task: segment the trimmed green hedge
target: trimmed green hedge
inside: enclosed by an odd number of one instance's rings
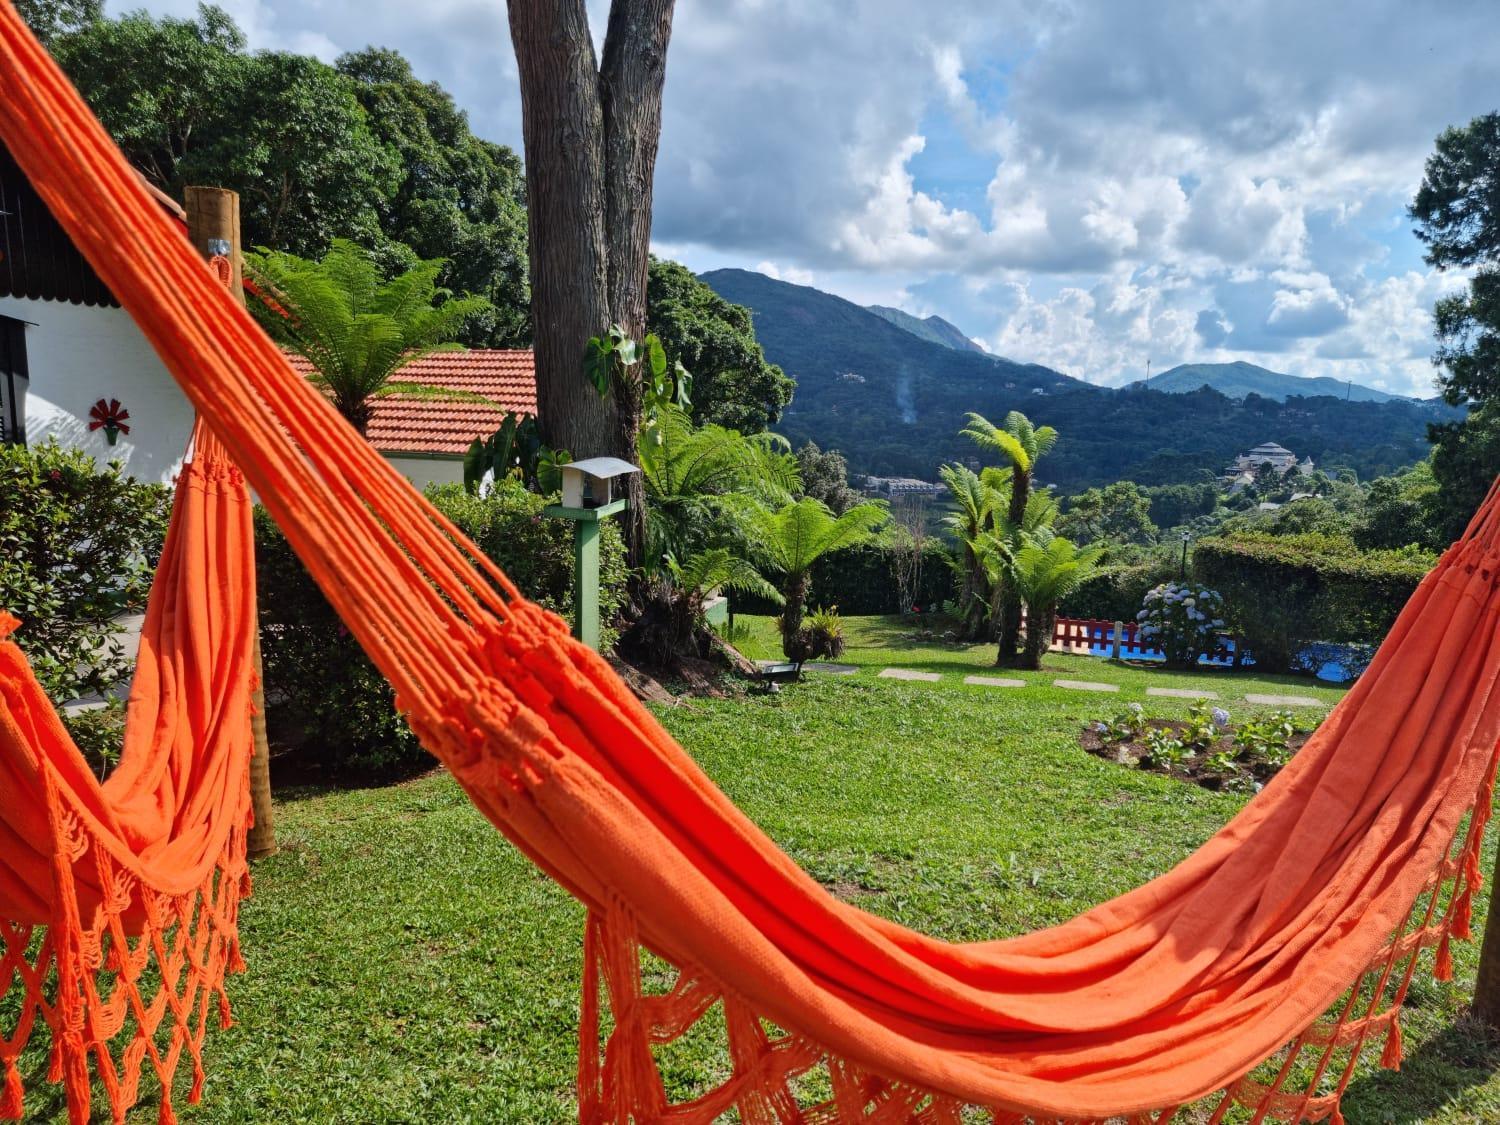
[[[1241,533],[1199,541],[1192,557],[1197,580],[1218,590],[1225,597],[1231,622],[1260,669],[1276,672],[1292,670],[1296,653],[1308,643],[1319,641],[1378,645],[1434,561],[1433,556],[1410,550],[1361,551],[1347,538],[1317,534],[1287,536]]]
[[[1061,617],[1115,621],[1133,621],[1142,607],[1146,592],[1160,584],[1178,579],[1180,565],[1164,558],[1133,564],[1103,567],[1060,603],[1058,612]]]
[[[867,545],[835,552],[822,557],[813,566],[808,606],[836,607],[842,617],[899,613],[899,593],[891,550],[881,545]],[[923,577],[916,604],[926,610],[939,607],[953,599],[955,586],[951,551],[945,546],[931,543],[924,552]],[[777,614],[781,610],[774,604],[751,595],[735,593],[730,596],[734,613]]]
[[[257,508],[255,525],[258,593],[268,717],[279,731],[311,749],[318,763],[329,771],[381,777],[400,773],[424,761],[424,754],[405,722],[395,711],[392,691],[321,594],[268,514]],[[469,495],[458,485],[432,486],[426,496],[511,577],[528,597],[567,617],[572,611],[573,525],[543,516],[546,500],[507,480],[483,499]],[[616,526],[607,523],[601,538],[601,613],[606,643],[613,644],[613,620],[624,600],[626,575],[624,546]]]

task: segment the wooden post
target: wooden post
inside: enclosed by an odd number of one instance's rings
[[[240,236],[240,203],[238,194],[228,189],[188,186],[184,191],[189,238],[196,250],[208,260],[219,254],[230,262],[230,291],[243,306],[245,301]],[[250,769],[251,800],[254,822],[249,835],[247,849],[250,859],[260,858],[275,852],[274,812],[271,795],[269,751],[264,714],[265,708],[259,631],[257,614],[254,642],[253,663],[257,682],[253,697],[252,731],[254,743]]]
[[[1123,622],[1118,620],[1113,623],[1112,636],[1112,644],[1111,659],[1118,661],[1121,659],[1121,649],[1123,633]]]

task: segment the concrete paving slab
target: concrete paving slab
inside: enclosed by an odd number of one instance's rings
[[[964,684],[976,686],[1010,688],[1023,688],[1027,685],[1024,680],[978,675],[969,675],[964,678]]]
[[[1054,686],[1071,690],[1114,693],[1120,690],[1118,684],[1064,679],[1057,679],[1053,681]]]
[[[1248,703],[1276,706],[1307,706],[1320,707],[1326,705],[1321,701],[1311,697],[1291,695],[1265,694],[1247,693],[1245,698]]]
[[[1203,690],[1149,687],[1145,690],[1148,696],[1171,698],[1199,700],[1218,700],[1219,696],[1216,692]]]
[[[941,677],[938,673],[888,667],[881,670],[878,674],[880,678],[887,678],[906,681],[935,682],[939,681]]]

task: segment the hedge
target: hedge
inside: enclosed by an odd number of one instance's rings
[[[258,592],[265,685],[269,699],[268,716],[278,734],[310,750],[318,765],[329,771],[380,777],[398,774],[425,760],[423,751],[394,707],[393,693],[319,591],[272,520],[258,508],[255,521]],[[427,491],[428,498],[510,576],[528,597],[566,616],[572,612],[573,526],[541,514],[547,500],[505,481],[484,499],[468,495],[457,485],[434,486]],[[626,573],[623,543],[616,527],[607,524],[601,540],[601,613],[607,643],[613,643],[612,621],[624,600]]]
[[[836,607],[842,616],[884,615],[898,613],[901,605],[892,550],[882,545],[868,545],[835,552],[822,557],[814,564],[808,605],[814,607]],[[955,586],[951,552],[945,546],[933,544],[925,549],[922,582],[915,603],[925,609],[936,608],[953,599]],[[736,593],[731,595],[731,607],[735,613],[779,614],[779,606],[751,595]]]
[[[1133,621],[1141,610],[1146,592],[1158,585],[1175,580],[1179,577],[1180,564],[1163,557],[1139,563],[1103,567],[1060,603],[1058,611],[1061,617],[1114,621]]]
[[[1292,670],[1299,650],[1313,641],[1378,645],[1434,561],[1432,556],[1409,550],[1361,551],[1347,538],[1318,534],[1286,536],[1240,533],[1201,540],[1193,552],[1193,567],[1198,580],[1218,590],[1226,599],[1231,623],[1260,669],[1277,672]]]
[[[171,504],[171,492],[160,485],[141,483],[125,474],[119,461],[100,468],[89,454],[49,442],[32,447],[0,443],[0,608],[21,620],[13,638],[26,655],[41,685],[55,704],[111,689],[129,676],[131,665],[124,652],[117,617],[143,608],[161,550]]]

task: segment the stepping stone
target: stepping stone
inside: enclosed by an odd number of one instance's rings
[[[850,675],[858,672],[858,666],[835,663],[821,663],[814,662],[803,664],[802,672],[814,672],[835,675]]]
[[[1148,696],[1200,700],[1216,700],[1220,697],[1216,692],[1203,690],[1149,687],[1145,690]]]
[[[976,686],[1008,688],[1022,688],[1026,686],[1026,680],[977,675],[969,675],[964,678],[964,684]]]
[[[1056,687],[1073,690],[1095,692],[1116,692],[1120,690],[1118,684],[1060,679],[1052,681]]]
[[[908,681],[935,682],[940,680],[940,674],[933,672],[925,672],[907,669],[887,667],[881,670],[878,674],[880,678],[887,678]]]
[[[1311,706],[1320,707],[1325,705],[1322,701],[1310,697],[1294,695],[1260,694],[1248,693],[1245,697],[1246,701],[1253,704],[1258,704],[1278,706]]]

